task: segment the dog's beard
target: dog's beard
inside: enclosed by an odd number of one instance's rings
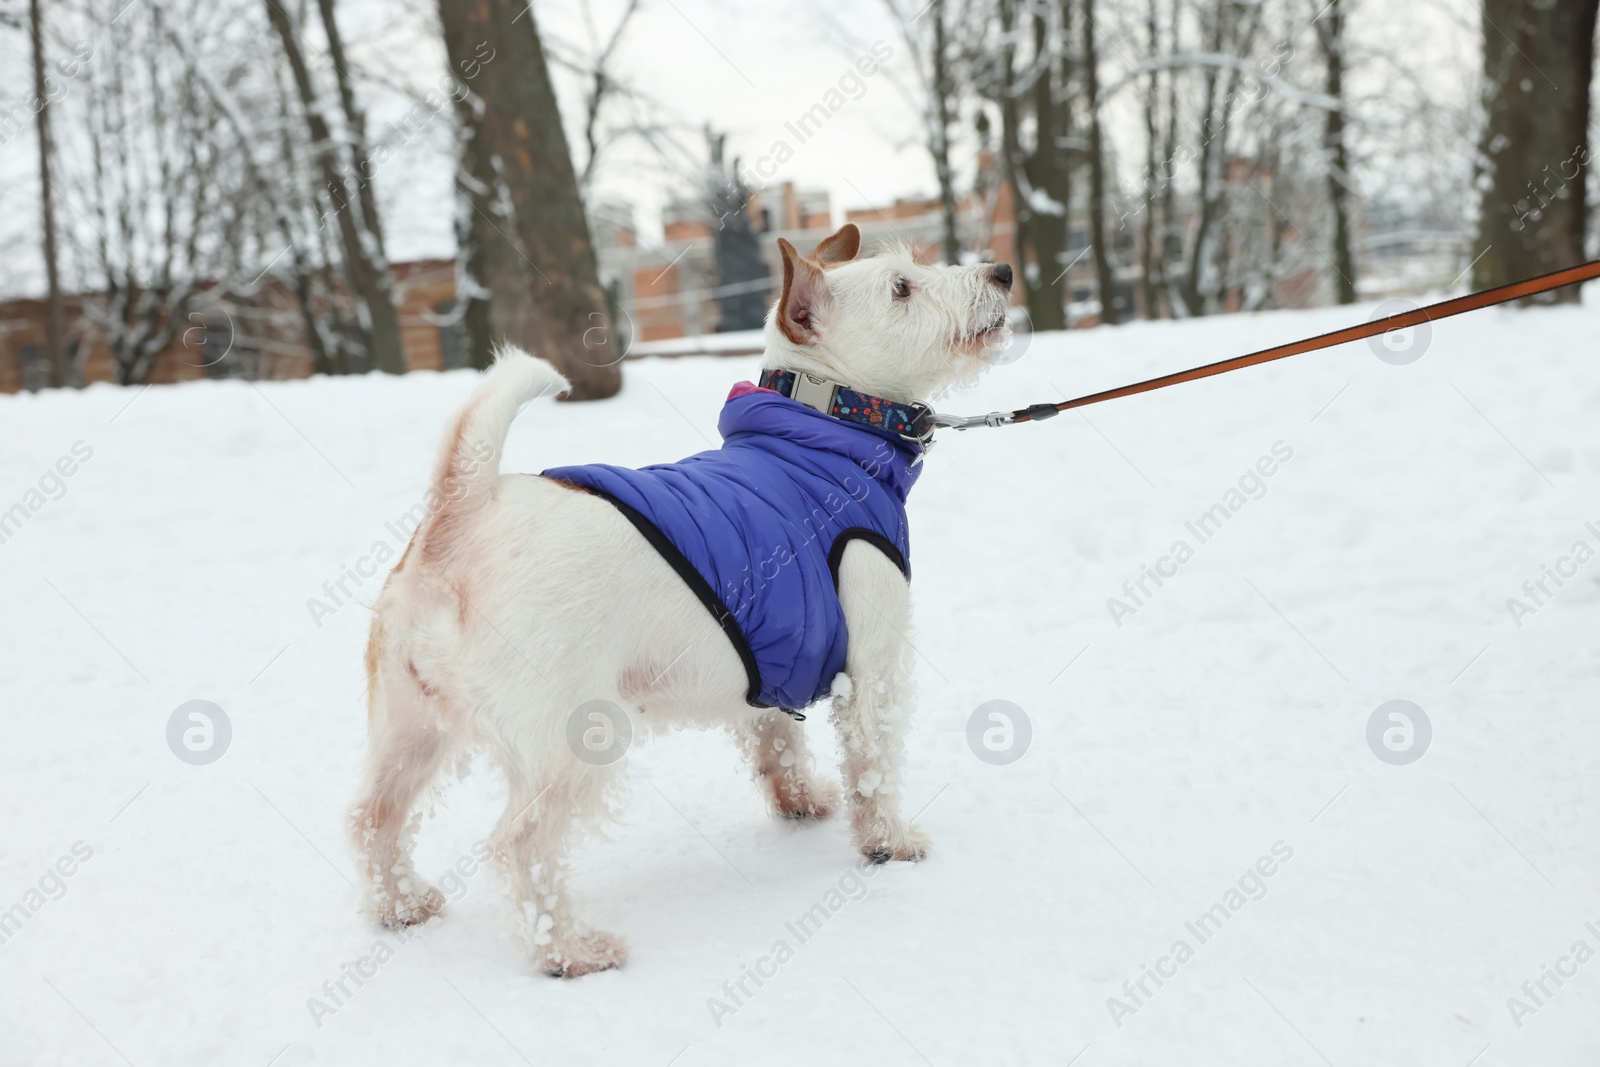
[[[1003,306],[993,312],[974,333],[975,353],[979,359],[990,365],[1006,362],[1005,353],[1014,341],[1014,331],[1010,320],[1008,307]]]
[[[1013,330],[1007,315],[1003,312],[998,315],[996,319],[978,333],[978,339],[985,349],[998,353],[1009,346],[1013,338]]]
[[[964,319],[956,323],[949,349],[951,361],[947,374],[929,400],[941,398],[971,385],[989,368],[1013,361],[1007,353],[1013,346],[1014,332],[1009,301],[1000,295],[990,286],[976,293]]]

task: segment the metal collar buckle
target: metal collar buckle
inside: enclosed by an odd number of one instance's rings
[[[840,383],[803,372],[796,372],[794,379],[794,384],[790,393],[791,399],[825,414],[831,414],[833,405],[840,387]]]

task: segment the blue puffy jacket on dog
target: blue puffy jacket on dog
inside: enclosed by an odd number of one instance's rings
[[[543,475],[596,493],[616,505],[685,580],[718,621],[743,661],[749,680],[747,699],[753,706],[798,710],[825,696],[845,664],[847,634],[836,586],[839,562],[849,541],[863,538],[885,552],[909,578],[909,547],[905,500],[920,471],[918,446],[890,432],[837,419],[773,392],[743,382],[732,391],[718,422],[724,446],[674,463],[630,469],[606,465],[569,466],[544,471]]]

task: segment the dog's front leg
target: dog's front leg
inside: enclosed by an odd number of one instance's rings
[[[927,838],[903,816],[905,740],[912,700],[909,585],[904,576],[888,557],[871,545],[857,539],[846,546],[839,568],[839,594],[847,625],[848,647],[844,676],[835,680],[831,717],[839,733],[843,757],[844,787],[850,804],[854,840],[859,852],[876,862],[922,859],[927,854]]]

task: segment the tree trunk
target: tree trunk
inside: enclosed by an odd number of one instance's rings
[[[490,366],[494,345],[504,341],[529,351],[538,351],[541,345],[533,293],[534,279],[521,250],[507,192],[496,165],[483,118],[488,105],[471,86],[486,63],[493,62],[496,52],[486,44],[446,39],[452,58],[452,75],[458,82],[455,101],[459,150],[456,179],[457,301],[468,301],[460,321],[468,340],[469,365],[480,370]],[[453,59],[459,52],[468,58]]]
[[[1179,284],[1183,268],[1184,225],[1176,205],[1176,167],[1178,110],[1177,71],[1169,71],[1167,75],[1166,96],[1166,123],[1163,135],[1162,164],[1161,216],[1163,223],[1160,247],[1161,268],[1160,273],[1167,303],[1166,310],[1169,316],[1175,318],[1188,313]],[[1172,0],[1170,7],[1171,31],[1171,50],[1174,55],[1181,53],[1181,0]]]
[[[321,314],[318,307],[316,271],[306,251],[301,248],[294,216],[269,183],[255,157],[250,132],[239,127],[235,132],[240,142],[241,154],[258,195],[273,206],[273,215],[278,233],[289,250],[289,268],[292,288],[312,360],[313,374],[349,374],[350,368],[342,329],[337,329],[333,294],[329,294],[327,314]],[[274,64],[273,81],[280,119],[278,125],[282,163],[291,174],[298,173],[291,117],[293,109],[289,92],[282,82],[281,68]],[[237,109],[223,108],[224,115],[238,115]],[[324,281],[331,271],[323,270]],[[297,197],[295,207],[303,206]]]
[[[318,0],[319,11],[329,48],[329,58],[336,74],[336,81],[344,117],[350,155],[353,164],[352,185],[360,208],[362,226],[370,237],[377,254],[384,257],[382,228],[374,192],[371,183],[373,165],[367,151],[365,117],[354,91],[340,31],[335,17],[334,0]]]
[[[952,120],[950,102],[953,94],[946,37],[944,0],[933,0],[929,14],[933,20],[933,43],[931,59],[933,102],[932,128],[930,142],[939,189],[943,222],[943,241],[945,262],[952,264],[960,263],[960,240],[957,226],[953,171],[951,166],[949,137]]]
[[[1070,43],[1073,39],[1073,15],[1077,8],[1077,0],[1061,0],[1058,6],[1060,39],[1063,43],[1058,79],[1062,97],[1055,110],[1056,146],[1055,164],[1059,167],[1059,200],[1064,209],[1063,229],[1061,235],[1061,254],[1062,269],[1058,273],[1058,283],[1062,288],[1061,296],[1064,303],[1068,301],[1066,272],[1071,243],[1075,177],[1081,161],[1081,149],[1075,146],[1074,107],[1077,99],[1071,95],[1075,61]],[[1063,325],[1066,314],[1063,306]]]
[[[1039,325],[1034,306],[1049,276],[1046,272],[1047,265],[1030,250],[1033,213],[1030,193],[1032,186],[1020,140],[1021,117],[1014,88],[1016,48],[1008,44],[1002,48],[1000,79],[996,95],[1001,117],[1000,154],[1006,181],[1011,191],[1013,207],[1016,283],[1037,329],[1050,328]],[[1015,25],[1016,0],[998,0],[996,10],[1003,39],[1009,42]],[[1031,275],[1026,262],[1034,254],[1034,268]]]
[[[499,338],[493,328],[493,289],[489,283],[488,251],[499,236],[490,232],[484,213],[492,207],[492,193],[499,188],[475,118],[473,103],[470,98],[457,102],[458,170],[456,178],[456,311],[467,345],[469,366],[482,371],[491,366],[494,343]],[[519,284],[509,295],[514,298],[521,289],[524,304],[528,303],[525,286]],[[534,339],[506,338],[525,349]]]
[[[52,141],[50,131],[50,108],[43,45],[41,0],[31,0],[29,14],[35,92],[38,109],[36,117],[40,176],[43,249],[47,280],[46,345],[50,387],[71,386],[73,377],[70,357],[66,347],[63,309],[60,289],[53,186],[51,172]]]
[[[358,315],[358,327],[365,340],[370,367],[391,373],[403,373],[406,368],[389,272],[374,233],[366,232],[358,208],[352,211],[350,192],[339,163],[337,146],[321,109],[295,28],[286,12],[276,0],[265,0],[268,17],[284,48],[306,116],[307,125],[336,218],[344,265],[352,296],[362,313]]]
[[[1063,283],[1070,211],[1070,164],[1062,142],[1068,134],[1069,102],[1056,96],[1065,91],[1068,60],[1064,56],[1059,66],[1052,61],[1033,84],[1037,142],[1032,167],[1033,186],[1060,210],[1040,211],[1033,216],[1031,238],[1041,273],[1038,296],[1030,300],[1030,315],[1035,331],[1066,328]],[[1051,48],[1047,9],[1038,8],[1033,15],[1033,38],[1036,55],[1042,56]],[[1063,43],[1070,23],[1070,6],[1061,4]]]
[[[1357,297],[1350,217],[1350,178],[1345,126],[1343,83],[1345,63],[1344,9],[1342,0],[1331,0],[1322,18],[1316,21],[1317,36],[1324,54],[1326,67],[1325,93],[1339,105],[1327,111],[1324,144],[1329,161],[1328,192],[1334,223],[1334,260],[1338,304],[1353,304]]]
[[[1116,294],[1106,234],[1104,194],[1105,178],[1104,150],[1101,118],[1099,114],[1095,0],[1082,0],[1084,85],[1086,105],[1089,116],[1089,163],[1090,167],[1089,222],[1102,324],[1115,324],[1121,321],[1120,302]]]
[[[1198,130],[1202,139],[1197,164],[1198,188],[1196,198],[1196,217],[1194,233],[1189,250],[1184,289],[1184,301],[1190,315],[1203,315],[1208,313],[1204,273],[1210,262],[1211,227],[1219,210],[1215,156],[1217,152],[1217,90],[1218,72],[1209,66],[1203,73],[1204,90],[1203,97],[1205,110]],[[1225,16],[1220,3],[1212,17],[1210,48],[1211,52],[1220,52],[1223,40],[1222,23]]]
[[[1473,281],[1475,288],[1493,287],[1576,264],[1585,258],[1587,169],[1591,154],[1588,131],[1597,0],[1485,0],[1483,8],[1485,126],[1479,161],[1482,196]],[[1580,287],[1568,287],[1528,300],[1534,303],[1580,303]]]
[[[597,272],[595,253],[532,8],[515,0],[440,0],[439,8],[449,60],[458,71],[479,60],[474,88],[482,104],[481,130],[510,200],[518,248],[537,313],[535,352],[552,362],[572,383],[571,400],[611,397],[621,388],[620,349]],[[494,59],[485,63],[475,50],[492,42]]]
[[[1159,318],[1159,288],[1156,243],[1157,218],[1156,209],[1157,201],[1156,180],[1159,94],[1160,86],[1158,71],[1151,69],[1147,79],[1145,106],[1145,139],[1146,149],[1143,206],[1144,215],[1140,238],[1141,289],[1144,317],[1150,319]],[[1146,24],[1149,56],[1154,59],[1159,55],[1159,25],[1157,0],[1148,0]]]
[[[1013,197],[1017,256],[1023,262],[1030,253],[1034,259],[1031,272],[1018,263],[1022,293],[1034,331],[1066,328],[1062,281],[1067,222],[1066,195],[1063,186],[1066,171],[1059,142],[1059,113],[1065,109],[1054,99],[1060,80],[1058,67],[1053,62],[1037,74],[1032,91],[1037,146],[1029,157],[1020,144],[1022,117],[1016,83],[1016,48],[1008,46],[1003,55],[999,99],[1002,122],[1002,152]],[[1036,10],[1033,17],[1034,62],[1041,65],[1051,46],[1047,14]],[[1017,0],[1001,0],[999,11],[1002,35],[1009,40],[1016,25]]]
[[[1224,81],[1215,68],[1208,67],[1204,79],[1205,111],[1200,128],[1198,213],[1183,295],[1189,314],[1201,315],[1221,311],[1226,304],[1227,232],[1218,232],[1226,219],[1228,166],[1233,153],[1229,138],[1232,114],[1241,75],[1239,68],[1229,68]],[[1261,7],[1243,7],[1231,12],[1232,5],[1220,2],[1213,8],[1209,50],[1214,53],[1229,51],[1235,55],[1246,56],[1260,23]]]

